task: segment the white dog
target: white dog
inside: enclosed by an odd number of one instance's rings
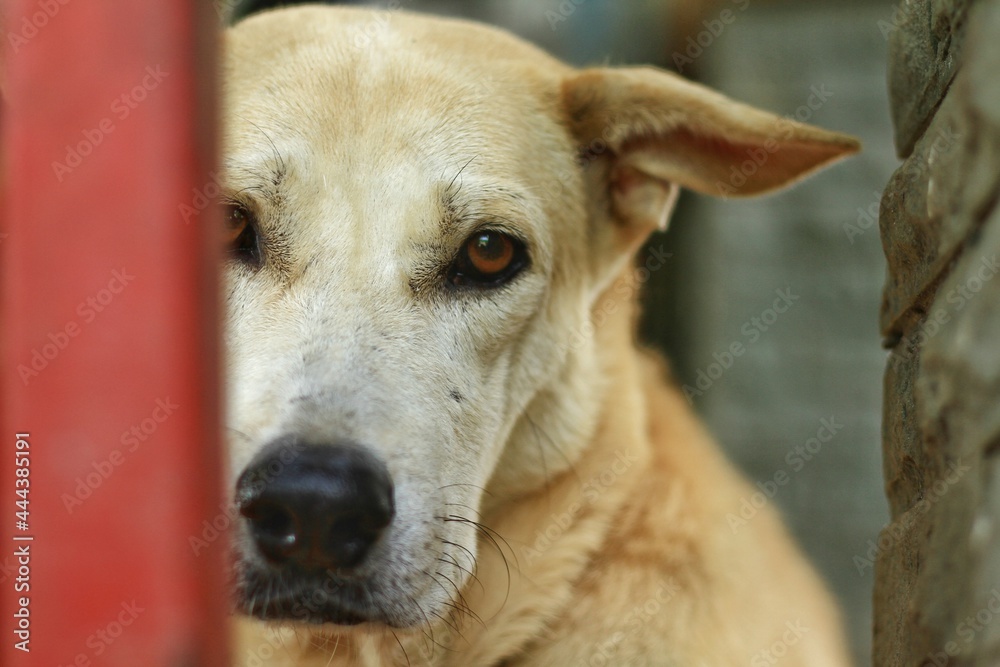
[[[656,359],[634,346],[635,290],[629,261],[650,232],[665,226],[680,186],[713,195],[750,196],[780,188],[859,148],[852,138],[777,118],[654,68],[574,70],[501,31],[465,22],[353,9],[308,6],[255,15],[227,33],[224,76],[225,168],[232,258],[227,273],[231,456],[235,496],[243,514],[235,545],[240,610],[237,664],[498,666],[661,665],[733,667],[781,654],[783,665],[840,666],[848,664],[835,606],[772,512],[766,508],[735,536],[725,518],[750,490],[709,441]]]

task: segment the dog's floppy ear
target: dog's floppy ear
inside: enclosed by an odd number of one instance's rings
[[[585,156],[609,152],[612,161],[609,179],[616,216],[630,224],[664,228],[679,185],[706,194],[721,196],[749,196],[768,192],[792,183],[832,161],[858,151],[861,145],[853,138],[786,119],[731,100],[718,93],[673,74],[652,68],[598,68],[578,71],[564,82],[562,93],[567,118]]]

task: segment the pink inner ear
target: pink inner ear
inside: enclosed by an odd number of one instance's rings
[[[628,165],[618,164],[611,173],[611,193],[619,220],[627,225],[643,230],[647,233],[654,228],[665,229],[680,189],[676,184],[645,173]]]

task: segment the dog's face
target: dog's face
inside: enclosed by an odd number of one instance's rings
[[[751,194],[779,186],[855,148],[847,138],[775,119],[654,70],[576,72],[502,33],[474,25],[395,14],[315,7],[277,11],[249,19],[228,33],[225,72],[225,192],[231,256],[227,269],[227,334],[230,446],[234,493],[243,514],[236,544],[242,608],[255,616],[322,623],[414,626],[446,613],[474,568],[479,514],[538,488],[580,456],[593,432],[601,394],[601,359],[589,335],[591,307],[648,232],[665,222],[679,184],[712,193]],[[765,160],[741,179],[732,178],[750,150],[767,150]]]

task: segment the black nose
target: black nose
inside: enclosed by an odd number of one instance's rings
[[[254,541],[266,559],[277,565],[294,565],[307,570],[343,569],[358,566],[394,516],[393,487],[389,473],[383,463],[363,448],[351,445],[326,445],[304,444],[296,440],[282,439],[267,446],[242,473],[237,483],[237,499],[241,512],[249,521]]]

